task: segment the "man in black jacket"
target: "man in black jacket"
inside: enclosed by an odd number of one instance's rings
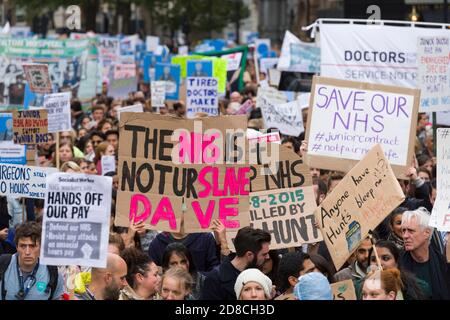
[[[431,236],[433,232],[433,228],[429,226],[429,212],[422,207],[413,211],[404,211],[402,218],[402,232],[405,251],[400,258],[400,266],[409,271],[422,280],[428,283],[432,291],[432,300],[450,300],[450,294],[449,266],[443,255],[430,244]]]
[[[218,266],[214,269],[206,276],[200,300],[236,300],[236,295],[234,289],[235,282],[239,274],[246,269],[251,268],[261,268],[265,261],[269,260],[269,245],[271,240],[271,236],[268,232],[258,229],[254,229],[250,227],[246,227],[239,230],[234,241],[234,245],[236,250],[236,254],[234,258],[228,257]]]

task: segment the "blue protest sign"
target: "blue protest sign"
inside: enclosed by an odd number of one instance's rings
[[[156,55],[152,53],[147,53],[144,57],[144,68],[143,66],[144,72],[144,82],[149,83],[155,80],[156,79],[152,79],[152,69],[155,69],[157,63],[161,63],[162,61],[162,56],[160,55]]]
[[[213,62],[210,60],[190,60],[192,61],[187,61],[187,77],[212,77],[213,75]]]
[[[180,65],[171,64],[157,63],[155,70],[155,77],[154,81],[166,81],[166,100],[179,100],[179,92],[180,78],[181,72]]]

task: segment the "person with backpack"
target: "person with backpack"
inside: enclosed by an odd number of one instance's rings
[[[1,300],[55,300],[60,299],[64,292],[63,280],[63,276],[59,274],[56,266],[47,266],[39,263],[42,228],[37,222],[25,222],[17,227],[14,240],[16,245],[17,253],[13,255],[5,254],[0,256],[0,274]]]

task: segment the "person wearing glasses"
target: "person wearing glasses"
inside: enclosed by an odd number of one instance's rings
[[[355,251],[354,256],[353,256],[355,260],[347,267],[343,269],[335,274],[335,278],[336,282],[345,280],[349,280],[349,279],[354,281],[359,280],[365,278],[369,264],[369,252],[372,247],[371,240],[368,238],[364,239]]]
[[[13,255],[4,254],[0,258],[0,265],[6,269],[2,270],[1,290],[1,300],[56,300],[60,299],[64,292],[63,277],[54,266],[50,267],[42,264],[39,261],[42,228],[38,223],[29,221],[19,225],[16,230],[14,240],[17,249],[17,253]]]

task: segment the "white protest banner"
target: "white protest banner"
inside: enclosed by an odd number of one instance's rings
[[[310,97],[310,93],[300,93],[297,97],[297,99],[299,102],[301,110],[306,109],[304,108],[309,108]]]
[[[146,51],[149,52],[155,52],[158,46],[160,41],[159,37],[155,36],[147,36],[146,39]]]
[[[450,126],[450,111],[446,111],[448,112],[437,112],[436,115],[436,121],[437,125],[448,126]]]
[[[248,128],[247,131],[247,138],[250,144],[255,143],[274,143],[281,144],[281,140],[279,132],[274,132],[264,133]]]
[[[450,231],[450,128],[437,128],[437,150],[436,159],[437,167],[436,172],[437,176],[436,187],[436,197],[431,216],[429,225],[436,228],[440,231]]]
[[[393,166],[393,170],[399,178],[403,178],[406,170],[410,165],[413,155],[417,121],[420,90],[348,81],[319,77],[314,77],[312,86],[306,138],[308,145],[307,164],[314,167],[347,172],[377,143],[382,145],[387,158]]]
[[[390,212],[403,202],[405,196],[381,147],[378,143],[369,151],[363,159],[352,168],[342,180],[322,202],[314,213],[320,229],[335,266],[338,271],[359,245],[367,236],[370,230],[374,230],[386,217]]]
[[[24,73],[28,83],[31,91],[37,93],[52,93],[52,86],[50,78],[47,64],[23,64]]]
[[[332,24],[325,23],[320,25],[321,61],[321,76],[357,81],[424,89],[419,81],[418,70],[419,59],[418,48],[418,37],[446,38],[450,37],[450,30],[443,28],[404,27],[398,26],[354,24]],[[438,104],[433,106],[433,110],[449,110],[450,97],[448,94],[439,96]],[[420,111],[427,112],[432,105],[426,105],[420,104]],[[446,88],[450,87],[450,82],[447,80]],[[427,76],[434,75],[427,72]],[[447,56],[446,61],[449,61]]]
[[[101,159],[102,176],[109,172],[115,172],[116,170],[116,163],[115,156],[102,156]]]
[[[40,256],[40,263],[47,265],[76,265],[89,267],[106,268],[107,258],[112,186],[112,178],[93,175],[66,173],[55,173],[48,176],[46,180],[47,188],[44,211],[42,233],[42,240]]]
[[[166,87],[166,82],[164,81],[152,81],[151,84],[151,103],[152,107],[163,107],[165,106],[164,101],[165,103]]]
[[[143,105],[139,103],[131,106],[129,106],[123,107],[118,109],[117,112],[117,117],[120,122],[120,117],[121,113],[126,112],[144,112]]]
[[[281,75],[281,71],[276,69],[268,69],[269,75],[269,82],[270,86],[278,87],[279,83],[280,83]]]
[[[333,294],[333,300],[357,300],[355,289],[353,282],[350,278],[349,280],[346,280],[330,284]]]
[[[318,73],[320,70],[320,48],[316,44],[303,42],[289,31],[286,30],[277,67],[278,70],[283,71]]]
[[[298,100],[282,104],[273,104],[270,100],[263,96],[261,98],[262,104],[260,105],[266,128],[278,128],[281,133],[287,135],[298,137],[304,130],[302,116]]]
[[[277,58],[261,58],[260,61],[260,72],[267,74],[269,69],[275,69],[277,65],[279,59]]]
[[[59,171],[55,168],[44,168],[11,164],[0,164],[0,195],[10,196],[16,198],[22,197],[44,199],[46,190],[46,184],[45,180],[47,175]]]
[[[428,112],[437,111],[450,110],[450,87],[449,83],[450,79],[450,52],[449,37],[430,36],[428,37],[419,37],[418,42],[417,62],[418,68],[418,85],[421,89],[420,106]]]
[[[216,78],[212,77],[188,77],[186,80],[186,96],[187,118],[194,118],[195,114],[201,112],[207,113],[208,115],[215,116],[219,115],[217,86],[218,82]]]
[[[288,102],[286,95],[282,92],[281,92],[274,88],[270,87],[268,88],[260,88],[258,89],[257,98],[257,107],[259,107],[265,102],[260,99],[264,96],[267,99],[276,104],[282,104]]]
[[[53,133],[71,130],[72,126],[71,121],[71,113],[70,104],[71,92],[63,92],[61,93],[57,93],[49,94],[44,96],[44,107],[48,112],[48,132]]]

